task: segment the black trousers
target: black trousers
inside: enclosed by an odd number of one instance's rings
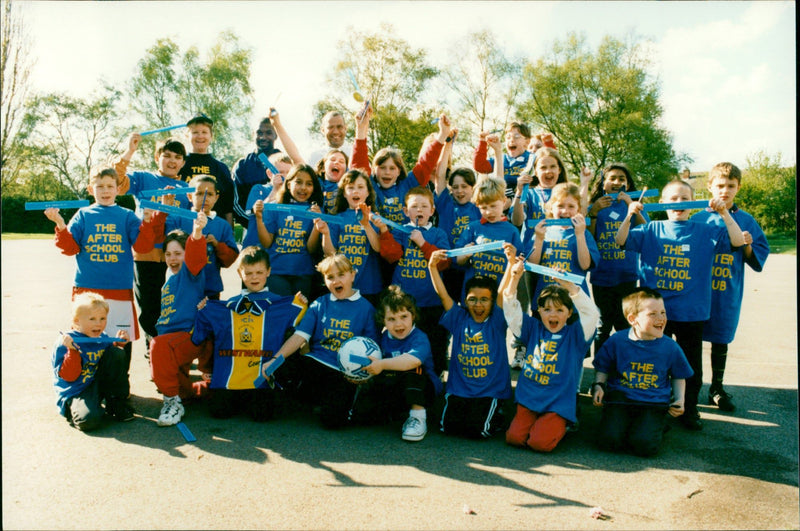
[[[134,289],[135,297],[140,309],[139,320],[140,325],[147,336],[152,337],[157,336],[156,325],[160,315],[161,307],[161,289],[165,281],[167,265],[163,262],[134,261],[135,282]]]

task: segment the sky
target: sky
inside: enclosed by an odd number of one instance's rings
[[[692,156],[691,171],[706,171],[719,161],[729,161],[745,168],[747,158],[761,149],[772,155],[781,153],[786,164],[796,163],[796,88],[795,7],[793,2],[421,2],[165,2],[21,2],[36,62],[31,83],[36,92],[64,91],[77,96],[87,96],[102,80],[121,86],[135,71],[137,62],[159,38],[171,37],[183,51],[192,45],[204,52],[222,31],[231,30],[254,51],[251,80],[254,91],[254,116],[241,117],[253,126],[273,103],[280,111],[283,122],[304,154],[322,146],[305,132],[312,119],[312,104],[324,95],[325,81],[337,60],[337,45],[352,27],[377,30],[381,22],[392,23],[398,35],[414,47],[427,49],[431,65],[447,66],[453,46],[472,32],[490,29],[509,55],[537,59],[570,32],[582,32],[594,49],[606,34],[622,39],[631,33],[647,39],[653,77],[659,81],[663,109],[662,126],[672,134],[674,150]]]

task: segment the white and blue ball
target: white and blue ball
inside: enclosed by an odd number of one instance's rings
[[[342,344],[338,352],[338,360],[340,369],[348,379],[361,382],[369,379],[373,376],[362,369],[371,363],[368,357],[379,359],[383,358],[379,345],[373,340],[366,337],[356,336],[349,339]]]

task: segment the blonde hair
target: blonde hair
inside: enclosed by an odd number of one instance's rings
[[[352,264],[346,256],[342,254],[335,254],[325,258],[316,266],[316,270],[324,276],[333,271],[340,272],[346,272],[355,271],[355,270]]]
[[[581,195],[579,186],[574,183],[567,182],[565,183],[560,183],[553,187],[550,199],[545,203],[545,211],[547,216],[551,216],[552,205],[568,197],[574,198],[577,201],[579,210],[580,211],[582,207]]]
[[[103,297],[103,296],[93,292],[84,292],[75,296],[72,303],[72,313],[73,321],[76,321],[80,315],[99,307],[104,309],[107,314],[109,311],[109,305]]]
[[[499,200],[505,200],[505,183],[493,177],[488,177],[479,181],[476,185],[473,192],[472,202],[477,205],[485,204],[490,204]]]

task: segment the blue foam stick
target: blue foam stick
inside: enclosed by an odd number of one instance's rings
[[[681,210],[702,209],[709,206],[708,200],[697,200],[695,201],[688,201],[668,203],[655,203],[643,205],[646,212],[670,210]]]
[[[197,212],[191,211],[183,208],[167,205],[152,201],[146,200],[140,200],[140,207],[166,212],[167,214],[194,220],[197,219]]]
[[[446,257],[454,257],[489,251],[502,249],[505,242],[503,241],[495,241],[487,243],[471,246],[448,250],[446,253]]]
[[[152,130],[145,131],[140,133],[140,136],[145,136],[157,133],[164,132],[180,128],[186,127],[186,124],[179,124],[175,125]]]
[[[569,281],[577,285],[581,285],[585,279],[581,276],[565,272],[560,272],[554,269],[548,267],[530,263],[531,262],[526,262],[524,266],[526,270],[544,275]]]
[[[263,153],[259,153],[258,158],[264,167],[269,170],[276,175],[280,174],[280,172],[269,160],[267,156]]]
[[[396,230],[409,234],[414,230],[413,228],[404,226],[400,224],[393,221],[387,219],[377,214],[373,214],[371,219],[377,220]]]
[[[320,219],[330,224],[346,225],[345,221],[337,216],[312,212],[306,207],[298,205],[291,205],[275,203],[269,203],[264,205],[265,210],[287,211],[299,216],[314,219]]]
[[[573,227],[572,220],[569,218],[561,218],[557,219],[553,218],[545,219],[545,226],[560,226]]]
[[[174,195],[187,193],[194,193],[197,189],[193,187],[179,187],[169,189],[165,188],[161,189],[152,189],[141,191],[137,195],[141,197],[158,197],[168,195]]]
[[[274,358],[274,362],[267,368],[266,377],[271,376],[275,371],[278,368],[284,363],[285,359],[283,355],[279,355]],[[263,372],[261,376],[264,376]]]
[[[353,354],[349,354],[349,361],[360,364],[363,368],[371,364],[373,360],[367,357]]]
[[[644,194],[643,197],[657,197],[660,193],[658,189],[647,189]],[[642,191],[634,191],[625,193],[632,199],[639,199],[642,195]],[[618,200],[619,193],[611,193],[606,195],[614,200]]]
[[[84,344],[103,343],[112,344],[116,342],[124,342],[124,339],[120,338],[104,337],[71,337],[73,343],[78,344]]]
[[[536,158],[535,154],[529,155],[529,160],[525,167],[520,174],[525,174],[530,175],[533,170],[533,166],[535,165]],[[527,196],[529,188],[529,184],[524,184],[521,194],[521,199],[523,199]]]
[[[25,203],[25,211],[38,210],[44,210],[50,208],[63,208],[67,209],[76,208],[81,208],[87,206],[90,204],[89,200],[64,200],[60,201],[52,201],[30,202]]]
[[[350,79],[354,87],[356,92],[361,93],[361,90],[356,79],[354,74],[351,69],[347,69],[347,72]]]
[[[196,438],[189,429],[183,422],[177,422],[176,426],[187,442],[194,442],[197,440]]]

